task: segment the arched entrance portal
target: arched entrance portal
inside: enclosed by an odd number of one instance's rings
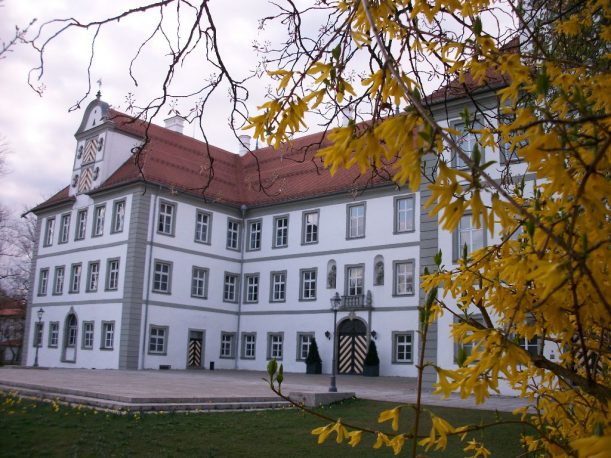
[[[362,374],[363,370],[363,365],[367,350],[367,346],[366,325],[359,319],[348,319],[339,324],[338,329],[339,340],[338,357],[338,374]]]

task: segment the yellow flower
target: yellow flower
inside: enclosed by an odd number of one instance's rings
[[[391,440],[387,443],[393,449],[394,455],[398,455],[401,451],[404,445],[405,441],[405,435],[403,434],[399,434],[401,435],[396,436]]]
[[[577,450],[579,458],[606,458],[611,457],[611,436],[607,435],[608,436],[592,436],[572,441],[570,444],[573,449]]]
[[[401,405],[392,409],[381,412],[378,419],[378,423],[382,423],[389,420],[392,420],[392,429],[397,432],[399,425],[399,420]]]
[[[362,431],[358,430],[354,431],[350,431],[347,435],[349,438],[349,445],[353,447],[357,446],[360,442],[362,437]]]
[[[388,445],[389,441],[388,436],[380,432],[378,432],[376,441],[373,447],[373,448],[378,449],[383,445]]]
[[[322,444],[333,430],[333,424],[328,424],[327,426],[315,428],[311,433],[313,435],[318,435],[318,444]]]

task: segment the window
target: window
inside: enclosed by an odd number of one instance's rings
[[[223,300],[226,302],[237,302],[238,275],[230,273],[225,273],[224,277],[224,281]]]
[[[106,287],[107,290],[117,290],[119,282],[119,259],[110,259],[107,264]]]
[[[301,282],[300,289],[301,293],[300,296],[300,300],[316,300],[316,276],[317,272],[316,269],[308,269],[306,270],[301,270],[300,273]]]
[[[114,340],[114,322],[108,322],[102,321],[102,330],[101,349],[109,350],[113,348]]]
[[[351,296],[360,296],[364,294],[364,266],[348,266],[346,269],[346,295]]]
[[[52,245],[53,241],[54,233],[55,222],[55,218],[54,217],[52,218],[48,218],[46,222],[45,233],[44,242],[44,246],[48,246]]]
[[[458,342],[454,349],[455,353],[455,363],[460,366],[464,365],[466,359],[471,355],[474,348],[476,348],[480,341],[472,340],[468,342],[462,341]],[[475,315],[469,315],[468,319],[474,321],[479,324],[484,325],[484,320],[482,315],[477,314]],[[464,315],[460,318],[454,317],[454,324],[458,324],[467,320]],[[471,332],[467,332],[464,337],[471,335]]]
[[[520,347],[532,355],[539,355],[539,337],[535,335],[532,339],[528,339],[525,337],[519,337],[518,343]]]
[[[195,242],[210,244],[210,232],[211,214],[197,209],[196,215],[195,238]]]
[[[286,270],[281,272],[271,272],[270,298],[270,302],[284,302],[286,299]]]
[[[76,316],[72,313],[69,317],[67,324],[68,328],[66,343],[66,346],[71,348],[76,346],[77,336],[77,323]]]
[[[78,293],[80,289],[81,274],[82,270],[82,266],[79,262],[79,264],[73,264],[71,267],[70,279],[69,290],[70,293]]]
[[[53,294],[54,294],[58,295],[63,293],[64,277],[64,275],[65,271],[63,266],[59,267],[55,267],[55,274],[54,285]]]
[[[71,214],[65,214],[61,216],[60,226],[59,243],[67,243],[69,238],[69,231]]]
[[[274,218],[274,232],[273,247],[277,248],[288,247],[288,216],[279,216]]]
[[[397,296],[406,295],[414,295],[414,261],[396,261],[393,263],[394,273],[394,287],[393,294]]]
[[[404,197],[395,198],[395,228],[394,226],[395,233],[407,232],[414,231],[415,227],[414,196]]]
[[[94,321],[84,321],[83,324],[82,349],[93,349],[94,341]]]
[[[235,334],[233,333],[222,332],[221,337],[220,358],[234,358],[235,338]]]
[[[36,322],[35,325],[34,329],[34,333],[33,346],[36,347],[41,347],[42,345],[43,333],[44,323],[42,322]]]
[[[49,273],[49,268],[45,268],[40,270],[39,276],[38,295],[42,296],[47,294],[48,285]]]
[[[522,159],[517,155],[520,149],[527,145],[525,133],[523,129],[517,129],[509,132],[510,141],[503,143],[501,138],[499,138],[500,152],[500,164],[503,165],[520,162]],[[499,115],[500,123],[505,125],[512,124],[515,120],[515,116],[500,113]],[[500,128],[506,126],[498,126]]]
[[[158,233],[166,235],[174,235],[174,220],[176,205],[168,202],[161,201],[159,204],[159,208],[158,223],[157,227]]]
[[[274,359],[281,360],[283,357],[283,333],[268,333],[268,344],[267,359],[276,358]]]
[[[226,248],[233,250],[239,250],[239,240],[240,224],[238,221],[229,219],[227,226],[227,237]]]
[[[361,204],[349,205],[347,210],[348,216],[347,238],[361,238],[365,236],[365,203]]]
[[[81,240],[85,238],[86,231],[87,215],[87,209],[82,209],[77,212],[77,219],[75,236],[75,240]]]
[[[318,243],[319,221],[319,215],[318,211],[313,211],[311,212],[303,212],[303,224],[302,243],[305,244]]]
[[[208,269],[203,268],[194,266],[192,270],[192,277],[191,294],[193,297],[206,298],[207,296],[207,289]]]
[[[154,268],[153,291],[160,293],[171,293],[171,275],[172,265],[170,262],[160,261],[155,261]]]
[[[455,234],[454,259],[456,260],[462,257],[466,246],[467,255],[483,247],[485,243],[485,235],[483,227],[476,229],[472,226],[472,218],[470,214],[462,216]]]
[[[393,344],[393,354],[392,363],[413,363],[413,332],[392,332]]]
[[[94,212],[93,223],[93,229],[92,236],[94,237],[103,235],[105,215],[106,205],[95,206]]]
[[[168,328],[159,326],[151,325],[149,333],[149,354],[166,354],[166,346],[167,340]]]
[[[125,206],[126,204],[124,200],[114,202],[113,207],[112,223],[111,232],[114,233],[122,232],[124,228],[125,214]]]
[[[49,339],[48,346],[52,348],[54,348],[58,347],[59,335],[59,322],[55,321],[56,322],[50,322],[49,325]]]
[[[311,343],[314,339],[314,333],[297,333],[297,360],[302,361],[306,359],[308,355]]]
[[[248,221],[248,250],[252,251],[261,250],[261,242],[262,222],[263,221],[259,220],[254,221]]]
[[[476,120],[469,128],[463,123],[458,123],[453,126],[459,133],[455,138],[456,143],[467,156],[471,158],[473,157],[473,153],[476,147],[480,150],[483,160],[483,152],[478,142],[478,135],[471,130],[476,129],[481,129],[483,126]],[[453,159],[452,163],[455,168],[466,168],[467,164],[463,160],[458,154],[453,153]]]
[[[246,303],[254,303],[258,302],[259,286],[259,274],[246,274],[245,277],[245,296],[244,298]]]
[[[87,288],[86,288],[88,292],[93,292],[97,291],[98,287],[99,277],[99,268],[100,266],[98,261],[94,262],[90,262],[88,268],[87,284]]]
[[[242,340],[241,359],[255,359],[256,353],[256,333],[242,333]]]

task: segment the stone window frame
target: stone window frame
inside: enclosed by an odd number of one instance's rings
[[[287,270],[280,271],[274,271],[270,272],[270,280],[269,301],[271,303],[282,303],[286,302],[287,288]],[[278,299],[275,298],[275,292],[274,285],[275,287],[274,277],[277,275],[284,275],[284,288],[282,298]]]
[[[71,264],[69,283],[68,293],[71,294],[80,293],[80,286],[82,278],[82,263],[78,262],[80,263],[75,263]],[[75,276],[77,267],[79,269],[78,276],[78,282],[75,288]]]
[[[120,260],[121,259],[118,257],[107,259],[107,264],[105,284],[105,291],[116,291],[119,289],[120,271]],[[116,285],[112,287],[111,283],[113,272],[116,276],[115,281],[116,279]],[[116,270],[111,270],[111,264],[116,262]]]
[[[315,339],[315,332],[311,331],[312,332],[306,332],[298,331],[296,337],[296,361],[305,361],[309,352],[309,349],[313,340]],[[310,341],[307,346],[307,350],[305,356],[302,353],[303,348],[302,343],[303,345],[302,339],[305,337],[309,337]]]
[[[38,286],[37,295],[40,296],[47,296],[50,276],[50,271],[48,267],[44,268],[41,268],[39,272],[38,282]]]
[[[361,296],[365,294],[365,263],[359,263],[357,264],[351,264],[345,265],[344,270],[344,294],[347,296]],[[362,271],[362,290],[361,294],[349,294],[350,282],[349,274],[351,269],[359,269],[359,267]]]
[[[346,204],[346,240],[362,239],[366,237],[366,222],[367,206],[365,201],[361,202]],[[352,235],[352,224],[353,220],[351,214],[352,210],[358,208],[363,208],[363,214],[362,218],[363,222],[363,230],[362,234],[357,233],[356,235]],[[358,224],[356,225],[357,229],[358,229]]]
[[[58,240],[58,244],[64,244],[69,242],[70,233],[71,213],[69,212],[61,215],[60,218],[60,228]]]
[[[394,196],[393,203],[394,212],[393,233],[398,234],[411,233],[416,231],[416,210],[415,208],[416,198],[414,194],[398,196]],[[399,203],[402,201],[411,201],[411,229],[399,230],[399,224],[400,219],[399,216]]]
[[[313,268],[306,268],[300,269],[299,274],[299,301],[316,301],[317,299],[318,277],[317,273],[319,269],[315,267]],[[313,296],[305,297],[305,285],[306,281],[305,276],[306,273],[314,273],[314,291]]]
[[[244,291],[243,302],[246,304],[254,304],[259,302],[261,282],[260,281],[260,275],[259,271],[254,273],[250,273],[244,274]],[[254,295],[255,295],[254,299],[249,299],[249,295],[251,294],[250,289],[251,287],[255,288]],[[252,280],[256,279],[256,282],[251,285],[249,282],[252,278]]]
[[[255,218],[247,221],[247,238],[246,251],[252,252],[261,250],[262,243],[263,227],[263,222],[262,218]],[[258,225],[258,236],[255,240],[253,237],[253,226]],[[254,248],[252,245],[254,240],[259,242]]]
[[[284,352],[284,332],[267,332],[267,360],[270,360],[274,358],[279,361],[283,360]],[[275,342],[274,344],[273,339],[278,337],[280,338],[279,343],[280,352],[280,356],[274,355],[273,349]]]
[[[202,299],[208,299],[208,294],[209,274],[210,270],[207,268],[199,266],[192,266],[191,289],[191,297]],[[203,273],[204,275],[202,289],[202,294],[196,294],[195,287],[195,282],[203,281],[195,276],[196,272]]]
[[[106,203],[102,203],[104,204],[95,205],[93,212],[93,221],[91,231],[91,238],[99,237],[103,236],[104,232],[104,227],[106,219]],[[100,219],[99,215],[100,210],[102,215]]]
[[[287,248],[289,244],[289,214],[280,215],[274,216],[273,221],[273,233],[272,248]],[[279,227],[279,221],[286,220],[286,227]],[[278,243],[279,238],[286,239],[286,243],[281,244]],[[282,232],[279,237],[280,230]]]
[[[302,228],[301,245],[309,245],[318,244],[320,239],[320,209],[315,209],[313,210],[306,210],[302,212]],[[316,214],[316,224],[311,225],[307,223],[308,216]],[[309,226],[316,227],[315,231],[308,232],[308,228]]]
[[[231,332],[221,331],[220,339],[219,356],[220,359],[235,359],[236,347],[236,332]],[[228,343],[229,347],[229,354],[224,353],[224,343]],[[229,338],[228,342],[224,342],[223,338]]]
[[[158,212],[156,220],[156,230],[157,234],[171,237],[175,237],[175,231],[177,216],[177,203],[164,199],[160,199],[158,205]],[[173,210],[169,213],[166,211],[162,212],[162,205]]]
[[[36,321],[34,324],[34,338],[32,339],[34,348],[42,348],[42,344],[44,337],[44,321]]]
[[[111,234],[119,233],[123,232],[125,224],[126,203],[126,199],[123,198],[113,201],[112,207],[113,206],[111,226]],[[122,217],[118,219],[119,213],[119,209],[118,211],[119,206],[123,207]],[[119,221],[121,221],[120,227],[116,227]]]
[[[74,240],[77,241],[86,239],[86,234],[88,214],[88,208],[78,209],[76,216],[75,232],[75,236]]]
[[[56,219],[54,215],[53,217],[48,217],[45,222],[45,229],[43,241],[43,246],[46,247],[52,246],[53,244],[55,229],[55,221]]]
[[[211,212],[203,210],[204,209],[196,209],[195,222],[194,238],[194,242],[209,245],[211,245],[212,224],[213,216]],[[206,233],[204,238],[198,237],[198,233],[199,234],[204,231],[199,231],[200,225],[203,227],[206,226]],[[206,217],[208,220],[204,223],[199,221],[200,215]]]
[[[478,229],[474,229],[471,220],[472,213],[469,211],[462,215],[455,230],[452,233],[452,258],[453,262],[456,262],[462,257],[463,247],[459,246],[460,241],[461,223],[465,217],[469,217],[469,229],[470,233],[477,232],[481,231],[482,239],[482,246],[476,249],[482,248],[487,246],[487,233],[486,226],[484,221],[481,222],[481,227]],[[472,246],[468,247],[467,254],[470,255],[474,251]]]
[[[116,328],[114,319],[111,321],[102,321],[101,328],[101,333],[100,350],[104,350],[111,351],[114,349],[114,345],[116,333]],[[111,340],[109,346],[107,340],[107,339],[109,332],[112,336]]]
[[[234,251],[240,251],[241,241],[241,237],[240,235],[242,226],[242,222],[238,219],[232,218],[227,218],[226,243],[226,249]],[[235,235],[235,244],[234,241],[234,233]],[[231,227],[235,224],[235,228]]]
[[[223,275],[223,302],[230,303],[237,303],[239,298],[240,290],[240,278],[239,273],[225,271]],[[229,299],[226,294],[226,288],[227,284],[228,284],[226,280],[228,277],[233,278],[234,282],[232,287],[233,289],[233,299]]]
[[[58,348],[59,344],[59,321],[50,321],[49,324],[48,347],[49,348]],[[55,342],[53,338],[53,337],[55,336]]]
[[[395,260],[393,262],[393,288],[392,292],[393,297],[406,297],[415,296],[416,292],[416,263],[414,258],[409,258],[411,259]],[[402,293],[398,293],[398,266],[404,264],[412,266],[412,292]]]
[[[153,324],[149,324],[149,329],[147,343],[147,355],[166,356],[167,354],[167,350],[169,338],[169,326],[165,326]],[[159,344],[159,339],[162,339],[162,346],[161,350],[151,350],[151,345],[154,338],[156,342],[156,348]],[[152,332],[154,329],[156,332],[163,331],[163,336],[158,335],[154,336]]]
[[[414,364],[415,340],[415,331],[392,331],[391,335],[392,341],[392,357],[391,364]],[[411,358],[407,359],[399,359],[398,356],[399,343],[398,340],[399,337],[407,337],[408,335],[411,339],[409,343],[410,347],[410,352]],[[402,343],[402,345],[407,345],[407,343]]]
[[[88,262],[87,279],[86,292],[97,292],[99,288],[100,276],[100,260],[96,260]],[[96,281],[95,288],[91,287],[92,274],[94,273],[93,266],[97,266],[97,277]]]
[[[257,332],[241,332],[241,342],[240,359],[251,360],[256,360],[256,354]],[[252,346],[253,344],[253,356],[247,356],[246,351],[248,343],[246,337],[252,337],[253,339]]]
[[[86,350],[93,350],[94,346],[95,332],[95,323],[92,319],[88,321],[83,321],[82,331],[81,349]],[[87,346],[87,335],[89,334],[91,338],[91,344]],[[89,332],[87,330],[87,325],[91,325],[91,328]]]
[[[170,295],[172,291],[172,282],[173,262],[159,259],[154,259],[153,266],[153,271],[152,292],[159,294],[165,294]],[[161,287],[162,280],[157,281],[155,278],[158,274],[158,266],[168,266],[168,272],[159,272],[159,275],[167,276],[167,280],[165,282],[168,286],[164,289],[155,287],[157,282]]]
[[[64,290],[65,276],[65,264],[60,266],[56,266],[54,270],[54,274],[53,287],[52,295],[62,295]],[[61,283],[57,283],[60,277],[61,275]]]

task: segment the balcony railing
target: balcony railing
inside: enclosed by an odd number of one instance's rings
[[[341,296],[342,300],[341,304],[341,308],[347,310],[368,309],[372,307],[372,296],[370,291],[367,291],[367,294],[355,295],[345,295]]]

